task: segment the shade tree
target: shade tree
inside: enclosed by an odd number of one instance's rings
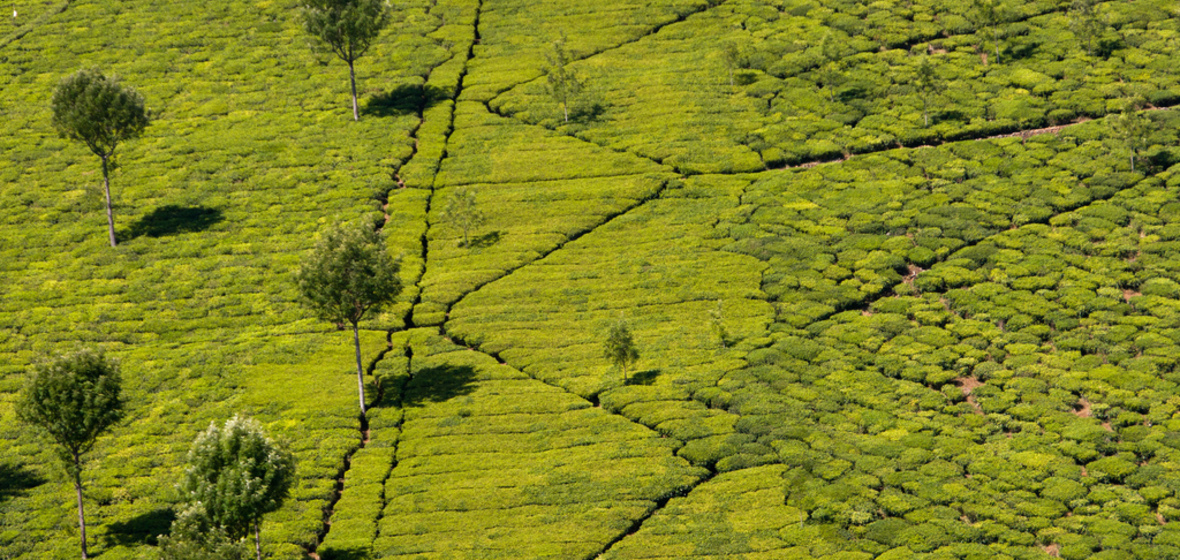
[[[640,357],[635,345],[633,337],[625,322],[621,319],[612,326],[604,343],[604,356],[622,370],[624,383],[628,380],[628,367],[636,362]]]
[[[460,187],[453,191],[443,212],[442,217],[443,221],[462,231],[463,239],[462,246],[470,248],[470,231],[486,222],[486,217],[477,204],[475,189]]]
[[[351,325],[354,337],[360,413],[363,419],[366,411],[364,388],[364,377],[359,336],[359,322],[369,314],[394,301],[403,289],[398,275],[399,265],[389,255],[376,223],[363,220],[354,223],[343,223],[329,228],[320,235],[313,250],[307,255],[296,275],[296,282],[304,302],[320,318],[334,323]]]
[[[92,449],[98,437],[123,418],[124,401],[121,394],[121,379],[117,364],[96,351],[85,349],[64,355],[35,367],[16,403],[17,418],[49,436],[56,445],[55,449],[76,492],[79,531],[82,559],[87,558],[87,540],[83,500],[82,467],[82,455]]]
[[[282,446],[267,437],[258,423],[252,419],[235,416],[220,427],[213,423],[195,439],[187,457],[188,464],[179,488],[189,508],[179,517],[181,532],[199,533],[202,526],[215,528],[225,534],[231,542],[241,540],[253,529],[257,558],[261,560],[260,530],[259,524],[263,515],[279,508],[288,494],[294,480],[295,466],[294,456]],[[224,541],[212,536],[207,544],[220,548],[232,548]]]
[[[584,89],[585,85],[569,65],[572,61],[565,45],[565,38],[564,36],[552,42],[552,52],[548,54],[548,65],[545,70],[549,95],[561,106],[563,112],[564,122],[569,122],[570,106]]]
[[[356,88],[355,61],[364,55],[389,21],[388,3],[384,0],[305,0],[302,5],[302,17],[305,30],[318,39],[335,55],[348,64],[349,69],[354,121],[359,120]]]
[[[112,247],[116,246],[116,240],[110,188],[109,170],[116,148],[124,141],[139,137],[151,121],[142,96],[132,88],[123,86],[117,77],[108,77],[96,68],[86,68],[63,79],[55,89],[52,99],[52,123],[62,137],[82,142],[101,160],[104,185],[105,205],[108,223],[109,242]]]

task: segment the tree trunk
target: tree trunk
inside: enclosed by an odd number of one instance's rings
[[[354,117],[354,121],[359,121],[359,114],[358,109],[356,88],[355,79],[354,63],[350,59],[349,63],[351,91],[352,97],[352,106]]]
[[[80,459],[78,454],[74,454],[74,484],[76,492],[81,546],[81,556],[83,560],[88,558],[87,554],[86,531],[84,518],[83,497]]]
[[[564,121],[568,124],[569,118],[568,105],[568,101],[564,101],[563,100],[562,105],[564,116]]]
[[[106,207],[106,212],[108,220],[109,239],[111,247],[116,247],[116,239],[113,218],[112,204],[109,184],[108,155],[102,155],[102,167],[104,182],[104,188]]]
[[[364,387],[364,380],[360,348],[358,324],[353,322],[355,352],[356,356],[356,361],[358,380],[358,389],[360,409],[362,418],[366,413]]]
[[[257,560],[262,560],[260,544],[260,534],[259,525],[257,521],[255,521],[254,525],[256,541],[256,548]]]

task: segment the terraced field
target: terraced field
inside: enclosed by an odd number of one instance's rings
[[[294,2],[18,0],[10,27],[1,31],[0,244],[0,559],[77,558],[74,501],[50,447],[15,419],[13,403],[32,362],[81,346],[98,347],[122,362],[129,416],[91,451],[84,474],[91,553],[108,560],[157,557],[156,536],[168,531],[185,453],[198,430],[238,413],[254,417],[296,453],[299,478],[289,499],[262,524],[263,552],[271,558],[835,559],[1172,558],[1180,556],[1180,224],[1180,119],[1170,107],[1180,100],[1180,9],[1171,1],[1098,2],[1095,36],[1086,38],[1069,0],[994,1],[996,18],[951,1],[729,0],[546,2],[531,0],[411,0],[393,5],[393,24],[357,64],[363,118],[352,122],[344,65],[308,48]],[[356,418],[349,334],[317,321],[298,301],[293,272],[321,228],[383,213],[383,234],[406,285],[396,304],[362,326],[371,411]],[[106,246],[97,160],[52,132],[48,99],[61,77],[90,64],[117,74],[144,94],[155,118],[142,139],[121,146],[112,180],[120,245]],[[547,55],[562,37],[585,84],[568,123],[546,87]],[[622,317],[641,354],[629,381],[602,356],[606,332]],[[472,192],[486,220],[467,246],[445,209],[460,188]],[[1142,138],[1125,138],[1112,123],[1124,111],[1148,122]],[[922,66],[934,69],[930,89],[916,81]]]

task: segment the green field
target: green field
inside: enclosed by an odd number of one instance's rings
[[[946,0],[695,0],[586,2],[519,0],[408,0],[391,5],[391,24],[357,65],[361,120],[352,122],[345,64],[310,48],[294,1],[16,0],[0,31],[0,319],[0,560],[78,558],[78,531],[73,490],[46,439],[16,420],[14,404],[33,363],[81,347],[96,347],[122,363],[127,418],[99,440],[83,471],[90,552],[104,560],[153,559],[182,499],[175,487],[195,434],[238,413],[254,417],[297,456],[297,481],[282,508],[264,517],[263,555],[283,559],[824,559],[828,560],[1165,559],[1180,557],[1180,120],[1180,9],[1172,0],[1098,1],[1090,37],[1072,0],[996,0],[991,21],[969,3]],[[405,284],[395,303],[360,325],[370,413],[357,418],[351,333],[316,319],[300,302],[293,274],[319,232],[331,224],[384,214],[382,234]],[[106,243],[100,163],[81,145],[56,136],[49,99],[63,76],[95,65],[143,93],[154,119],[142,138],[120,146],[112,179],[119,246]],[[546,84],[552,43],[561,38],[584,85],[568,123]],[[621,319],[631,328],[640,356],[628,379],[602,355],[607,331]],[[446,205],[462,189],[473,193],[484,220],[467,246]],[[1129,140],[1113,125],[1123,112],[1144,119],[1146,132]],[[933,69],[933,88],[917,86],[922,65]]]

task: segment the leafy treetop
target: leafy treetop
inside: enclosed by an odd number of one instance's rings
[[[52,99],[53,125],[63,137],[83,142],[96,156],[109,159],[120,142],[140,136],[151,120],[145,107],[144,98],[133,88],[121,86],[117,77],[106,77],[96,67],[80,70],[62,81],[55,90]]]

